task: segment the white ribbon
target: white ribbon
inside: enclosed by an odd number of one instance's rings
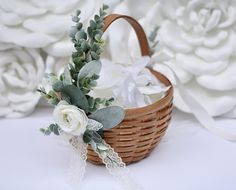
[[[191,108],[192,113],[201,124],[204,127],[209,131],[214,134],[229,141],[235,142],[236,140],[236,134],[233,134],[233,133],[226,130],[224,125],[224,128],[210,116],[203,106],[195,99],[183,85],[175,73],[172,68],[167,65],[166,65],[173,73],[174,77],[176,81],[176,85],[179,90],[179,92],[185,102],[189,108]]]
[[[71,153],[69,166],[68,171],[68,183],[72,185],[75,189],[81,189],[82,185],[82,181],[85,173],[86,164],[87,156],[87,147],[88,145],[84,143],[82,137],[73,137],[70,141],[70,142],[72,149]]]

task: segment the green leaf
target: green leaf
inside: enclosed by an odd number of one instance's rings
[[[63,86],[63,85],[62,81],[58,80],[57,82],[52,85],[53,90],[57,92],[59,92]]]
[[[59,128],[60,127],[56,124],[55,123],[53,130],[54,135],[60,135]]]
[[[94,18],[95,21],[97,21],[101,18],[97,15],[95,15]]]
[[[86,51],[87,49],[86,41],[85,40],[81,43],[81,47],[83,51]]]
[[[71,104],[70,98],[66,93],[62,92],[61,92],[61,99],[66,101],[67,103]]]
[[[49,103],[53,105],[57,105],[59,102],[59,100],[55,97],[51,98],[48,100]]]
[[[91,20],[90,21],[90,26],[92,29],[96,29],[96,25],[95,21]]]
[[[78,17],[81,13],[81,11],[79,10],[78,11],[77,9],[76,14]]]
[[[90,38],[92,37],[92,29],[93,28],[89,27],[87,28],[87,32]]]
[[[91,130],[86,130],[84,134],[83,135],[83,141],[86,143],[90,143],[92,141],[96,143],[102,143],[102,139],[100,135],[95,131]]]
[[[95,103],[95,99],[92,97],[88,96],[87,98],[89,105],[90,108],[93,108]]]
[[[98,60],[100,58],[99,55],[98,55],[94,52],[92,50],[91,54],[92,58],[96,60]]]
[[[86,56],[86,61],[88,62],[92,61],[92,58],[90,53],[87,53]]]
[[[40,131],[41,132],[45,135],[47,136],[51,134],[51,131],[47,129],[41,128]]]
[[[109,6],[105,4],[104,3],[102,8],[103,10],[107,10],[109,7]]]
[[[89,143],[94,151],[97,150],[97,144],[93,141],[92,141]]]
[[[100,149],[98,150],[105,151],[109,149],[105,146],[106,145],[100,144],[98,146],[97,144],[97,148]]]
[[[114,127],[118,125],[124,118],[125,116],[125,112],[123,108],[118,106],[111,106],[109,107],[108,107],[100,109],[88,116],[91,119],[93,119],[103,124],[103,128],[105,129],[109,129]]]
[[[54,133],[56,135],[60,135],[59,130],[59,126],[56,124],[50,124],[50,126],[48,128],[49,131]]]
[[[82,109],[87,113],[89,110],[89,105],[87,99],[81,90],[77,87],[73,85],[66,85],[68,86],[64,86],[61,90],[61,92],[62,92],[67,95],[67,96],[71,98],[70,99],[71,104],[72,104]]]
[[[98,130],[97,133],[103,138],[104,137],[104,133],[102,128]]]
[[[87,35],[84,31],[80,31],[75,34],[75,38],[78,42],[80,39],[85,39],[86,41],[87,37]]]
[[[101,35],[100,34],[96,34],[94,38],[95,38],[96,41],[100,41],[101,39]]]
[[[70,71],[68,68],[65,68],[63,75],[63,85],[71,85],[72,83],[72,79]]]
[[[79,23],[80,18],[79,20],[78,16],[72,16],[72,21],[77,23],[78,21]]]
[[[78,80],[79,80],[86,77],[92,77],[94,75],[99,75],[99,74],[101,70],[101,62],[99,61],[94,60],[92,61],[91,61],[83,66],[78,75]]]
[[[74,39],[74,37],[78,30],[77,27],[73,26],[70,28],[69,35],[72,39],[73,37]]]
[[[81,30],[81,29],[83,26],[84,25],[80,22],[79,21],[76,25],[77,31],[80,30]]]
[[[89,130],[86,130],[83,135],[83,141],[88,144],[89,143],[90,143],[92,139],[91,134],[87,131]]]

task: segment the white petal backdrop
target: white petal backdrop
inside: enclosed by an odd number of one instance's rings
[[[17,117],[29,114],[34,108],[39,98],[35,90],[40,82],[44,72],[60,72],[61,68],[68,63],[73,46],[68,37],[68,30],[71,24],[70,16],[77,8],[82,10],[82,20],[86,23],[100,6],[103,2],[111,6],[110,12],[128,14],[139,20],[148,35],[155,26],[160,26],[158,37],[159,43],[151,60],[155,63],[154,68],[165,74],[175,83],[173,72],[175,72],[185,87],[198,100],[211,116],[225,115],[236,118],[236,1],[205,0],[129,0],[125,1],[99,0],[50,0],[46,1],[32,0],[26,1],[20,0],[0,0],[0,51],[1,55],[0,62],[0,116]],[[106,35],[108,42],[106,48],[106,53],[113,63],[120,64],[132,63],[134,59],[140,56],[136,37],[130,26],[122,21],[112,25]],[[179,109],[187,112],[191,111],[179,94],[176,88],[174,103]]]
[[[236,117],[235,113],[236,107],[236,53],[236,1],[220,1],[216,0],[206,1],[199,0],[187,1],[174,0],[142,1],[129,0],[116,7],[116,11],[121,13],[130,14],[139,20],[148,35],[156,26],[160,26],[159,35],[159,44],[156,48],[156,53],[151,57],[155,64],[154,68],[159,71],[165,74],[175,83],[174,77],[172,71],[176,74],[185,87],[192,95],[206,110],[212,116],[226,115],[232,117]],[[115,52],[119,51],[125,59],[121,62],[129,62],[133,58],[139,56],[138,44],[134,32],[129,29],[126,25],[121,25],[124,23],[119,23],[113,27],[109,34],[110,40],[110,47],[113,62],[119,62],[120,58]],[[186,112],[191,112],[191,108],[189,108],[179,94],[176,88],[175,93],[174,104],[180,109]],[[128,38],[128,43],[117,46],[117,41],[125,41]],[[120,34],[124,34],[124,37],[118,36]],[[135,3],[137,6],[130,6]],[[113,48],[114,44],[116,44],[116,48]],[[118,34],[117,30],[122,31]],[[128,31],[130,34],[127,38]]]
[[[112,7],[118,2],[114,1],[90,0],[49,0],[47,1],[33,0],[26,1],[22,0],[0,0],[0,52],[1,56],[0,61],[0,116],[9,117],[20,117],[28,115],[33,111],[39,100],[39,95],[36,90],[42,79],[44,72],[54,72],[59,73],[62,68],[69,62],[73,47],[68,36],[69,27],[72,25],[71,16],[78,8],[82,10],[81,18],[84,23],[88,21],[104,2],[108,4]]]
[[[0,112],[0,116],[11,117],[21,117],[28,114],[32,112],[37,104],[40,97],[40,95],[35,91],[42,78],[44,71],[44,63],[39,51],[34,49],[15,47],[0,52]]]

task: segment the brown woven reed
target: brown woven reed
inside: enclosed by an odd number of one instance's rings
[[[138,161],[148,156],[154,148],[158,145],[168,126],[170,120],[173,107],[172,105],[173,93],[173,88],[171,83],[165,76],[160,73],[150,69],[153,75],[155,76],[163,83],[167,86],[171,86],[164,97],[160,100],[150,105],[140,108],[126,109],[126,114],[124,119],[119,125],[114,128],[110,130],[104,131],[104,138],[106,142],[112,146],[126,164]],[[145,34],[140,24],[133,18],[128,16],[115,14],[111,14],[105,18],[104,23],[104,32],[112,22],[120,18],[124,19],[130,23],[134,29],[137,35],[140,45],[142,56],[149,55],[149,48],[147,39]],[[87,155],[88,161],[94,164],[102,164],[101,160],[89,145]]]

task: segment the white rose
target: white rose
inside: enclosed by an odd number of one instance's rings
[[[61,130],[69,134],[75,135],[78,136],[84,133],[86,129],[86,127],[88,123],[88,119],[84,111],[73,105],[70,105],[66,102],[61,100],[54,110],[53,115],[53,117],[56,123],[60,126]]]
[[[40,97],[40,94],[36,92],[36,90],[43,76],[44,70],[44,64],[43,60],[38,51],[34,49],[10,47],[5,44],[0,44],[0,99],[0,116],[9,117],[21,117],[30,114],[34,109]]]

